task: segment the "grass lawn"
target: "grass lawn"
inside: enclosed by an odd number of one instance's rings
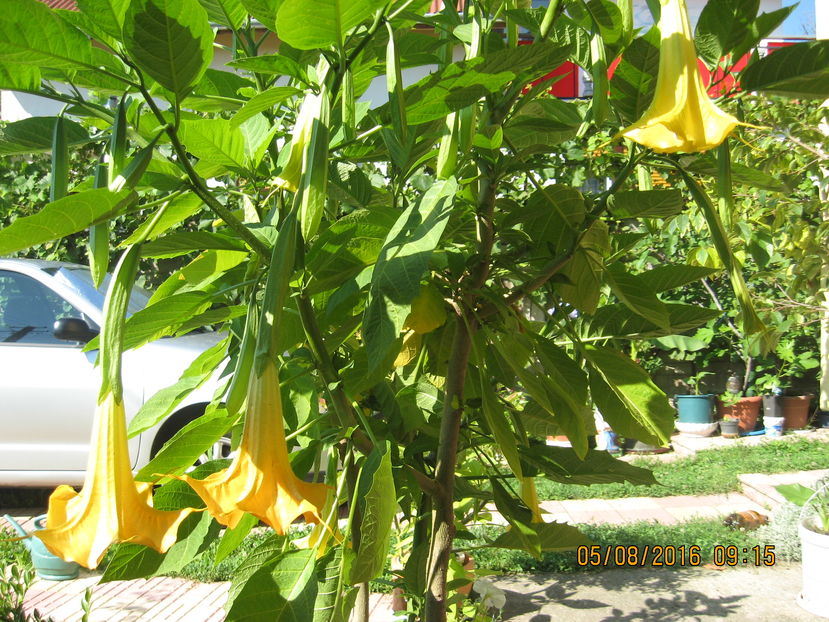
[[[691,457],[662,462],[652,457],[635,458],[631,464],[651,469],[660,485],[653,486],[638,486],[630,484],[570,485],[553,482],[540,477],[536,481],[539,499],[546,500],[579,499],[589,498],[658,497],[681,495],[721,494],[738,490],[738,475],[746,473],[776,473],[829,468],[829,443],[804,439],[796,439],[790,442],[771,442],[753,446],[741,445],[701,451]]]

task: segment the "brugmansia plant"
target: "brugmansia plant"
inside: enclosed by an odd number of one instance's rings
[[[683,0],[662,0],[661,30],[634,31],[631,0],[553,0],[538,10],[514,0],[473,0],[429,14],[429,0],[78,0],[78,11],[52,11],[36,0],[14,0],[0,25],[0,88],[41,95],[66,106],[59,117],[40,117],[6,125],[0,137],[1,153],[53,152],[51,202],[0,231],[0,255],[88,231],[90,264],[99,283],[109,262],[112,223],[132,223],[120,244],[148,259],[176,257],[182,266],[158,287],[149,305],[124,324],[124,340],[102,341],[101,365],[107,379],[123,348],[211,323],[227,337],[198,358],[182,379],[131,418],[127,432],[135,436],[159,423],[183,396],[222,366],[228,379],[201,416],[177,433],[133,479],[127,472],[118,390],[102,394],[98,426],[118,447],[96,437],[87,485],[77,498],[64,488],[56,492],[49,525],[69,540],[84,537],[93,521],[103,532],[83,558],[93,567],[111,541],[120,541],[103,579],[146,576],[182,566],[218,538],[221,559],[261,520],[275,531],[235,575],[226,607],[228,620],[312,619],[316,622],[368,619],[368,582],[382,575],[402,591],[414,619],[442,622],[461,582],[447,579],[467,541],[454,537],[483,508],[497,510],[510,527],[473,545],[522,549],[536,556],[588,542],[574,526],[549,521],[539,506],[535,478],[582,484],[620,481],[653,484],[653,475],[589,448],[595,407],[620,435],[666,444],[674,417],[665,395],[629,355],[629,340],[680,334],[710,321],[719,311],[663,301],[659,295],[712,273],[708,269],[676,263],[634,269],[628,250],[640,231],[693,209],[701,212],[741,305],[741,329],[763,349],[774,337],[753,307],[732,242],[729,133],[764,131],[737,125],[739,92],[713,104],[701,82]],[[694,36],[701,58],[713,69],[747,53],[785,18],[790,8],[757,16],[757,2],[709,1]],[[740,78],[742,87],[804,97],[826,97],[827,45],[814,41],[751,62]],[[179,519],[164,522],[141,509],[123,529],[97,501],[104,481],[117,499],[146,504],[153,484],[153,508],[177,517],[200,505],[178,528],[179,543],[166,550]],[[592,73],[596,89],[586,101],[553,98],[543,77],[567,60]],[[599,184],[555,173],[572,154],[610,161]],[[242,430],[234,458],[187,470],[201,453],[229,430]],[[66,157],[79,146],[99,152],[102,165],[70,185]],[[408,534],[393,571],[387,565],[393,524]],[[306,540],[291,540],[290,523],[300,516],[318,525]],[[554,433],[568,436],[571,448],[548,447],[543,440]],[[651,171],[673,182],[669,189],[652,189]],[[630,137],[607,151],[613,136]],[[107,325],[121,317],[109,307]],[[606,69],[620,57],[611,80]]]

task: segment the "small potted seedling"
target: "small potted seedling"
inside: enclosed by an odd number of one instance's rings
[[[700,372],[688,378],[685,383],[693,390],[693,394],[675,395],[675,402],[678,416],[676,426],[681,433],[693,436],[708,436],[716,429],[717,425],[713,420],[714,406],[714,394],[700,394],[700,385],[703,378],[711,372]]]

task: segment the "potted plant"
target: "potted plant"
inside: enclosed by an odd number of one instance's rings
[[[798,528],[801,543],[802,557],[803,589],[798,598],[798,603],[810,613],[829,618],[829,592],[826,588],[826,579],[829,575],[829,478],[825,478],[812,488],[798,484],[776,486],[776,490],[787,500],[802,508]]]
[[[741,420],[739,418],[728,415],[723,417],[723,418],[719,423],[721,435],[725,438],[738,438],[739,436]]]
[[[710,374],[710,372],[700,372],[688,378],[687,383],[692,390],[692,394],[677,395],[674,397],[678,418],[676,425],[677,430],[684,434],[696,436],[708,436],[716,429],[717,425],[713,420],[714,406],[714,394],[700,394],[700,385],[702,378]]]
[[[726,391],[717,398],[717,415],[723,419],[736,420],[741,431],[745,433],[753,431],[756,425],[760,411],[762,399],[762,396],[741,396],[732,392]]]
[[[811,409],[812,394],[799,392],[788,387],[795,380],[803,377],[808,371],[820,365],[811,352],[794,355],[794,346],[787,343],[779,344],[776,353],[779,363],[766,367],[758,365],[758,374],[755,384],[764,394],[763,399],[764,420],[771,417],[784,417],[784,429],[801,429],[806,427]]]

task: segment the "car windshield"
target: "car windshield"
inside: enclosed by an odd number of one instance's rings
[[[63,267],[55,272],[54,277],[95,305],[99,309],[103,309],[105,295],[111,279],[111,274],[106,274],[100,288],[95,289],[91,273],[87,268]],[[127,316],[131,315],[145,308],[152,294],[137,285],[133,287],[128,305]]]

